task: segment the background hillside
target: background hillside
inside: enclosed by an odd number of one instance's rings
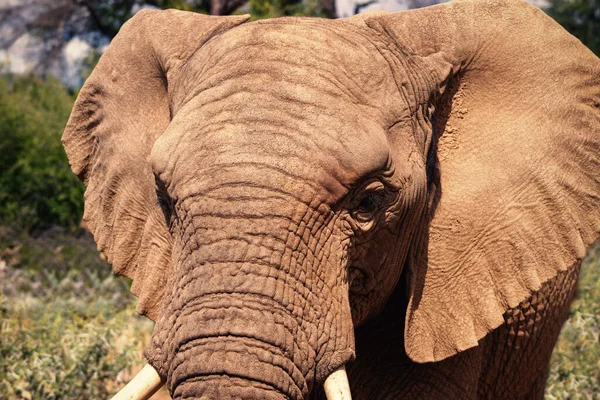
[[[343,0],[110,0],[106,1],[44,0],[0,0],[0,122],[0,399],[76,399],[107,398],[132,377],[143,364],[142,350],[152,331],[152,322],[135,314],[135,299],[129,292],[129,279],[112,276],[110,267],[97,252],[92,238],[80,225],[83,203],[83,187],[70,170],[60,142],[60,137],[79,87],[112,37],[131,15],[142,7],[170,7],[216,14],[251,12],[255,18],[289,15],[304,15],[330,17],[376,8],[399,9],[427,5],[439,2],[434,0],[363,1]],[[546,399],[600,399],[600,246],[595,246],[584,263],[577,296],[554,353]],[[554,18],[596,53],[600,55],[600,0],[536,0]]]

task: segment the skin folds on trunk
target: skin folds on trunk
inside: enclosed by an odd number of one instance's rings
[[[250,338],[227,335],[196,339],[183,345],[173,360],[170,385],[174,398],[204,398],[218,399],[239,398],[276,399],[305,397],[308,391],[306,381],[294,363],[285,356],[285,350],[266,341]],[[275,332],[274,338],[280,336]],[[238,320],[240,324],[246,321]]]
[[[331,322],[339,324],[340,312],[333,318],[338,319],[324,324],[315,316],[323,314],[324,310],[312,310],[305,296],[310,297],[309,291],[297,282],[281,283],[282,275],[277,270],[269,271],[269,267],[244,263],[196,267],[208,271],[213,278],[219,269],[224,279],[240,278],[228,287],[217,288],[219,281],[196,274],[198,278],[175,290],[175,297],[185,298],[194,292],[193,299],[184,300],[182,308],[168,313],[169,317],[159,320],[151,346],[147,351],[149,362],[163,366],[161,375],[166,376],[169,387],[174,397],[187,396],[214,398],[281,398],[285,395],[295,399],[309,396],[319,366],[321,375],[328,375],[331,369],[343,364],[353,357],[351,331],[342,332],[330,326]],[[329,337],[325,332],[337,332],[339,337]],[[338,361],[332,368],[326,358]]]
[[[203,193],[204,200],[193,196],[179,202],[173,224],[175,253],[181,257],[173,261],[173,274],[169,279],[166,291],[169,298],[146,352],[149,361],[166,381],[173,398],[254,398],[258,399],[307,398],[315,384],[322,383],[329,374],[353,358],[353,329],[351,323],[345,269],[337,247],[341,242],[331,235],[322,235],[322,229],[333,229],[336,221],[322,217],[322,213],[304,204],[288,200],[275,212],[261,208],[245,198],[244,205],[216,198],[224,196],[223,185],[230,197],[240,196],[240,185],[213,182],[221,192],[207,188]],[[305,246],[320,238],[322,243],[309,252]],[[265,196],[264,187],[253,196]],[[261,213],[260,220],[252,217]]]

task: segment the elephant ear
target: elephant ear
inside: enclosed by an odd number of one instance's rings
[[[438,177],[429,215],[430,221],[428,238],[424,239],[423,250],[411,263],[411,295],[406,317],[405,344],[408,356],[416,362],[438,361],[474,346],[488,333],[503,323],[503,314],[528,298],[545,282],[577,263],[585,256],[586,248],[598,238],[600,227],[600,60],[550,18],[538,9],[518,0],[465,0],[417,10],[364,17],[364,22],[396,47],[415,69],[420,87],[429,85],[428,103],[436,107],[432,122],[437,151],[432,157]]]
[[[169,124],[172,111],[170,99],[177,87],[180,67],[212,36],[247,20],[250,16],[224,17],[212,17],[174,10],[162,11],[142,10],[127,22],[116,36],[79,93],[62,139],[72,169],[86,185],[84,221],[93,234],[99,249],[113,266],[115,272],[133,279],[131,291],[139,297],[137,311],[154,319],[158,317],[170,261],[171,241],[165,217],[157,199],[155,180],[148,158],[153,145]]]

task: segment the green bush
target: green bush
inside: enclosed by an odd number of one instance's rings
[[[21,232],[18,237],[8,229],[0,227],[0,399],[95,399],[108,398],[118,390],[118,386],[131,378],[130,370],[144,363],[142,348],[152,329],[152,321],[134,314],[135,299],[129,292],[129,280],[113,276],[110,267],[98,254],[90,234],[82,230],[72,233],[57,228],[33,238]]]
[[[59,225],[72,228],[77,226],[81,218],[83,207],[83,186],[71,171],[60,140],[72,106],[74,98],[57,79],[44,80],[33,75],[25,76],[0,76],[0,172],[0,224],[13,226],[18,229],[39,230],[55,225]]]
[[[235,12],[240,14],[247,13],[252,15],[251,20],[289,16],[324,17],[326,17],[326,12],[321,5],[318,0],[251,0]]]
[[[66,300],[54,299],[47,303],[34,299],[12,308],[10,315],[3,323],[0,340],[0,397],[39,399],[76,399],[109,398],[106,382],[115,380],[119,372],[133,363],[136,358],[141,358],[137,338],[129,337],[127,346],[116,352],[111,347],[128,324],[133,323],[133,319],[126,312],[107,316],[107,310],[95,310],[94,315],[86,316],[91,310],[87,310],[82,314],[77,299]]]
[[[600,57],[600,0],[549,0],[546,12],[569,32],[576,37],[593,52]]]
[[[570,315],[564,326],[552,356],[549,378],[546,390],[546,396],[547,400],[564,399],[600,399],[600,243],[592,249],[582,266],[578,284],[578,293],[571,307]]]

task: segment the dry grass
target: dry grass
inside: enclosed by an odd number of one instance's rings
[[[583,265],[578,285],[578,294],[571,307],[570,317],[565,324],[553,353],[549,378],[546,390],[546,399],[600,399],[600,242],[589,254]]]

